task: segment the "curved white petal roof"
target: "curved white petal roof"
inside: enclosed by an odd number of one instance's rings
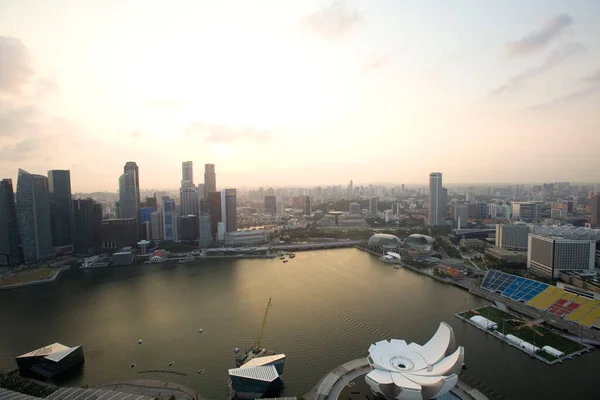
[[[456,385],[464,361],[464,348],[456,346],[452,329],[447,323],[442,322],[433,337],[424,345],[413,343],[408,344],[403,340],[380,341],[370,346],[369,351],[369,362],[373,370],[366,375],[366,383],[377,393],[389,399],[406,400],[413,400],[432,399],[448,392]]]

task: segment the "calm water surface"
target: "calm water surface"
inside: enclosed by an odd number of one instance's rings
[[[273,298],[263,342],[267,348],[287,354],[284,394],[300,396],[309,390],[327,371],[349,360],[366,355],[369,345],[378,340],[394,337],[424,343],[435,331],[441,320],[453,325],[459,344],[465,345],[468,368],[460,377],[494,399],[568,399],[577,387],[578,398],[598,398],[596,379],[600,371],[600,355],[597,351],[556,366],[547,366],[461,322],[453,314],[465,308],[483,305],[484,301],[463,291],[406,270],[396,270],[366,253],[353,249],[299,252],[290,262],[257,259],[208,261],[178,265],[140,265],[68,272],[56,283],[0,292],[0,369],[13,368],[15,356],[53,342],[69,345],[83,344],[86,360],[83,373],[67,383],[73,385],[95,385],[121,380],[146,378],[172,380],[193,388],[209,399],[225,399],[227,392],[227,369],[234,367],[234,347],[247,348],[256,341],[268,297]],[[137,370],[172,369],[189,375],[138,374]],[[196,371],[202,368],[206,371],[201,376]],[[135,370],[128,367],[131,363],[137,363]]]

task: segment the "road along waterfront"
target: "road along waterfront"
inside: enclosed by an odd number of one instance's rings
[[[371,343],[393,337],[421,343],[428,340],[443,320],[454,328],[458,344],[465,346],[467,369],[461,373],[461,380],[493,399],[570,398],[575,386],[583,397],[595,398],[596,390],[594,371],[600,363],[600,352],[596,351],[552,367],[539,362],[458,320],[454,314],[465,309],[487,305],[486,301],[463,290],[434,280],[406,269],[395,269],[367,253],[351,248],[343,249],[299,252],[287,264],[278,259],[203,260],[181,264],[150,264],[66,271],[56,283],[0,292],[0,369],[13,368],[15,356],[57,341],[67,345],[83,344],[86,360],[83,373],[61,383],[73,386],[92,386],[141,378],[138,370],[175,370],[188,376],[156,373],[143,374],[143,378],[176,382],[198,392],[207,399],[224,399],[227,394],[227,370],[234,367],[234,347],[245,348],[256,342],[267,299],[273,297],[263,341],[264,345],[287,356],[283,395],[299,396],[307,392],[332,369],[356,358],[365,357]]]

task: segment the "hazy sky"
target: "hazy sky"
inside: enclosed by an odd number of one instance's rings
[[[141,188],[173,188],[179,185],[182,161],[194,160],[196,184],[203,180],[203,163],[216,163],[218,186],[268,185],[389,182],[426,184],[429,171],[442,171],[446,183],[568,180],[600,182],[600,0],[436,1],[328,1],[256,0],[250,1],[0,0],[0,177],[16,178],[18,167],[44,175],[48,169],[71,169],[73,191],[114,190],[126,160],[139,164]]]

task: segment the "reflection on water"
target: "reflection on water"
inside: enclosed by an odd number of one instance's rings
[[[483,301],[459,289],[439,283],[410,271],[397,270],[369,255],[354,249],[299,252],[291,262],[283,263],[278,259],[215,260],[179,265],[140,265],[102,269],[71,271],[53,284],[0,292],[0,369],[14,367],[14,356],[56,341],[69,345],[83,344],[86,360],[82,374],[67,377],[70,385],[94,385],[120,380],[145,378],[177,381],[197,390],[210,400],[226,397],[227,368],[234,368],[234,348],[247,348],[256,342],[268,297],[274,298],[262,343],[269,349],[286,353],[285,395],[303,395],[330,369],[351,359],[365,355],[370,344],[381,339],[395,337],[422,343],[430,338],[442,319],[454,327],[459,343],[464,345],[469,368],[462,375],[465,380],[495,398],[568,398],[573,387],[593,398],[593,380],[600,358],[597,352],[554,366],[547,366],[459,321],[452,315],[465,307],[465,298],[470,308],[482,305]],[[146,370],[175,370],[188,376],[155,373],[137,374]]]

